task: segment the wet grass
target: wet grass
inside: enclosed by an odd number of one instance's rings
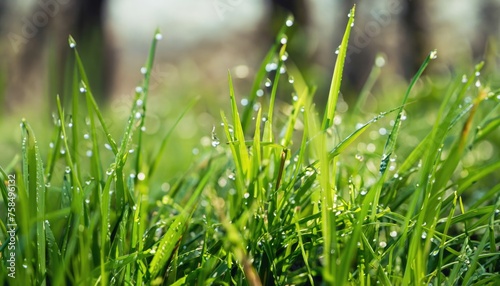
[[[392,94],[381,111],[369,109],[369,90],[378,79],[380,67],[376,65],[365,89],[351,111],[338,106],[346,104],[340,94],[342,75],[354,13],[352,9],[339,50],[326,107],[316,106],[313,99],[316,88],[307,81],[288,58],[285,37],[290,21],[285,24],[257,73],[255,83],[242,105],[228,73],[230,113],[221,112],[221,126],[213,126],[210,143],[200,147],[198,154],[185,174],[158,188],[168,175],[161,167],[162,158],[176,152],[168,146],[172,131],[197,102],[184,106],[168,130],[152,139],[144,135],[148,112],[149,81],[157,42],[162,38],[158,30],[154,35],[149,56],[143,69],[144,79],[136,90],[123,132],[118,139],[109,130],[108,123],[95,100],[76,44],[71,37],[69,43],[75,54],[75,72],[71,104],[65,109],[58,98],[53,130],[34,130],[26,120],[21,121],[22,143],[19,157],[0,169],[2,198],[6,211],[1,213],[0,234],[2,259],[0,283],[15,285],[370,285],[495,285],[500,283],[499,221],[500,197],[498,134],[500,92],[489,87],[486,76],[481,75],[482,63],[450,81],[446,90],[438,89],[425,75],[425,70],[437,57],[436,51],[431,51],[403,95]],[[52,133],[50,143],[36,141],[35,132]],[[277,101],[279,90],[291,90],[292,94],[286,102]],[[430,103],[420,97],[425,88],[439,99]],[[7,260],[13,250],[15,258],[13,270]],[[15,224],[8,220],[8,213],[15,213]],[[42,157],[40,149],[48,149],[47,155]],[[12,236],[15,250],[8,247]],[[16,279],[7,276],[14,270]]]

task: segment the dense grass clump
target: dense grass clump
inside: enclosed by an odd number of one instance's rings
[[[65,110],[58,97],[52,140],[46,158],[40,150],[50,145],[36,140],[35,132],[25,120],[21,122],[22,137],[21,160],[0,168],[2,201],[0,232],[1,269],[0,283],[14,285],[370,285],[500,285],[499,219],[500,207],[499,154],[500,92],[486,85],[487,77],[479,75],[484,63],[448,83],[447,90],[438,89],[422,74],[437,56],[436,51],[430,52],[402,97],[388,99],[382,112],[369,109],[366,89],[351,110],[346,111],[340,93],[342,75],[354,13],[353,7],[339,51],[326,108],[314,106],[314,89],[287,57],[285,37],[291,18],[283,27],[256,75],[254,85],[240,110],[230,74],[228,74],[231,114],[221,113],[222,126],[214,126],[210,146],[202,148],[190,170],[160,191],[153,178],[166,176],[161,168],[162,155],[176,151],[166,148],[172,131],[192,105],[188,106],[163,137],[155,138],[156,149],[146,151],[143,127],[147,118],[149,80],[157,42],[162,36],[157,30],[144,70],[144,80],[137,89],[121,139],[115,141],[95,100],[74,40],[68,42],[75,53],[75,72],[71,104]],[[420,100],[418,85],[439,96],[439,101]],[[294,91],[286,104],[277,101],[278,87]],[[372,87],[381,67],[375,65],[366,88]],[[260,96],[266,88],[270,96]],[[112,151],[112,161],[104,154]]]

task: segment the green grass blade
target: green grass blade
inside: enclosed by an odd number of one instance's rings
[[[98,118],[103,129],[105,133],[108,143],[111,147],[114,153],[116,154],[118,150],[115,140],[112,138],[111,134],[108,129],[103,117],[93,95],[91,90],[89,81],[85,71],[84,66],[81,59],[76,47],[76,41],[70,36],[68,41],[70,46],[74,51],[75,58],[77,67],[82,81],[82,90],[86,94],[86,98],[89,106],[93,109]]]
[[[25,169],[23,175],[27,181],[28,193],[29,197],[30,215],[31,219],[34,220],[34,232],[29,236],[34,238],[35,255],[35,269],[36,283],[40,285],[46,285],[46,247],[45,218],[45,188],[43,164],[41,158],[38,146],[33,130],[24,119],[21,125],[23,137],[22,139],[26,144],[26,152],[24,160]]]
[[[356,6],[353,6],[349,14],[349,18],[344,34],[340,47],[338,49],[338,54],[334,69],[332,80],[328,97],[327,108],[325,112],[324,118],[322,126],[322,130],[325,130],[331,127],[333,123],[337,103],[341,85],[344,66],[345,60],[347,53],[348,43],[350,35],[351,30],[354,23],[355,10]]]

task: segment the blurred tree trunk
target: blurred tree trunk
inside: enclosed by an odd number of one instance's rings
[[[105,0],[70,0],[66,3],[50,2],[54,5],[43,9],[41,5],[35,5],[26,18],[30,19],[45,12],[49,17],[46,25],[34,26],[35,30],[33,37],[25,38],[25,43],[21,46],[20,55],[20,68],[14,67],[18,69],[17,74],[13,76],[14,93],[24,93],[31,92],[22,88],[27,78],[36,78],[48,74],[48,100],[52,105],[55,94],[59,94],[63,99],[71,94],[71,86],[74,68],[74,61],[72,53],[68,45],[68,36],[72,35],[76,41],[78,50],[82,58],[91,87],[96,98],[102,101],[107,98],[111,85],[113,60],[109,42],[104,33],[103,20]]]
[[[270,0],[270,31],[268,28],[268,37],[271,41],[272,44],[276,38],[277,34],[289,15],[293,15],[294,21],[293,26],[289,28],[287,35],[288,39],[299,38],[295,41],[288,41],[287,51],[293,60],[299,67],[303,65],[302,63],[307,60],[306,49],[307,51],[307,33],[305,31],[310,23],[310,18],[308,6],[305,0]]]
[[[402,35],[404,35],[404,39],[406,52],[404,52],[401,61],[405,78],[411,79],[418,70],[424,60],[430,51],[427,39],[431,36],[425,34],[428,32],[425,25],[430,21],[427,19],[425,11],[426,1],[422,0],[419,1],[407,1],[407,7],[404,11],[402,17],[404,30],[402,31]]]

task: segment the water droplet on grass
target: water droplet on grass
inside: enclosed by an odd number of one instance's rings
[[[247,106],[249,102],[250,101],[246,98],[242,98],[244,99],[241,99],[241,105],[243,106]]]
[[[145,75],[147,72],[147,68],[145,67],[141,67],[140,71],[141,73],[141,74]]]
[[[52,142],[49,143],[49,148],[52,148],[50,149],[54,148],[54,143]]]
[[[266,87],[270,87],[272,85],[272,81],[268,78],[267,80],[266,78],[265,85]]]
[[[382,67],[384,66],[386,62],[383,56],[377,56],[376,60],[375,61],[375,65],[378,67]]]
[[[269,72],[276,70],[278,66],[277,63],[270,63],[266,65],[266,71]]]
[[[213,126],[212,133],[212,139],[211,144],[213,148],[214,146],[214,148],[220,145],[220,141],[216,134],[215,130],[215,126]]]
[[[260,89],[256,91],[256,95],[259,97],[262,97],[264,94],[264,90]]]
[[[93,154],[92,150],[87,150],[86,152],[86,156],[89,157],[91,157]]]
[[[288,53],[286,52],[281,56],[281,60],[284,61],[286,61],[288,58]]]
[[[111,144],[110,146],[108,143],[105,143],[104,146],[106,149],[111,150],[112,150]]]
[[[143,92],[143,88],[139,86],[138,85],[135,89],[136,93],[142,93]]]
[[[434,50],[430,52],[429,56],[431,60],[433,60],[437,58],[437,50]]]
[[[462,77],[462,83],[466,83],[468,80],[467,75],[464,74]]]
[[[389,235],[393,238],[397,237],[398,234],[397,231],[393,230],[394,231],[391,231]]]
[[[85,93],[87,91],[84,87],[80,87],[79,91],[81,92],[79,93]]]
[[[156,33],[155,35],[155,39],[158,40],[158,41],[163,39],[163,37],[161,33]]]
[[[71,172],[71,168],[68,166],[66,166],[65,171],[65,173],[69,174]]]
[[[289,16],[286,21],[285,23],[287,27],[291,27],[294,23],[294,19],[293,16]]]
[[[142,181],[145,180],[146,176],[144,173],[140,172],[137,176],[138,180]]]
[[[284,45],[285,44],[286,44],[288,40],[286,35],[285,35],[280,39],[280,43]]]
[[[243,194],[245,195],[243,195],[245,199],[247,199],[251,196],[250,195],[247,191],[246,193]]]
[[[289,83],[292,83],[293,85],[294,81],[294,77],[290,75],[288,79]]]
[[[422,239],[426,239],[427,237],[427,233],[424,231],[421,236]]]
[[[479,88],[481,85],[481,84],[480,80],[477,80],[475,84],[475,86]]]

